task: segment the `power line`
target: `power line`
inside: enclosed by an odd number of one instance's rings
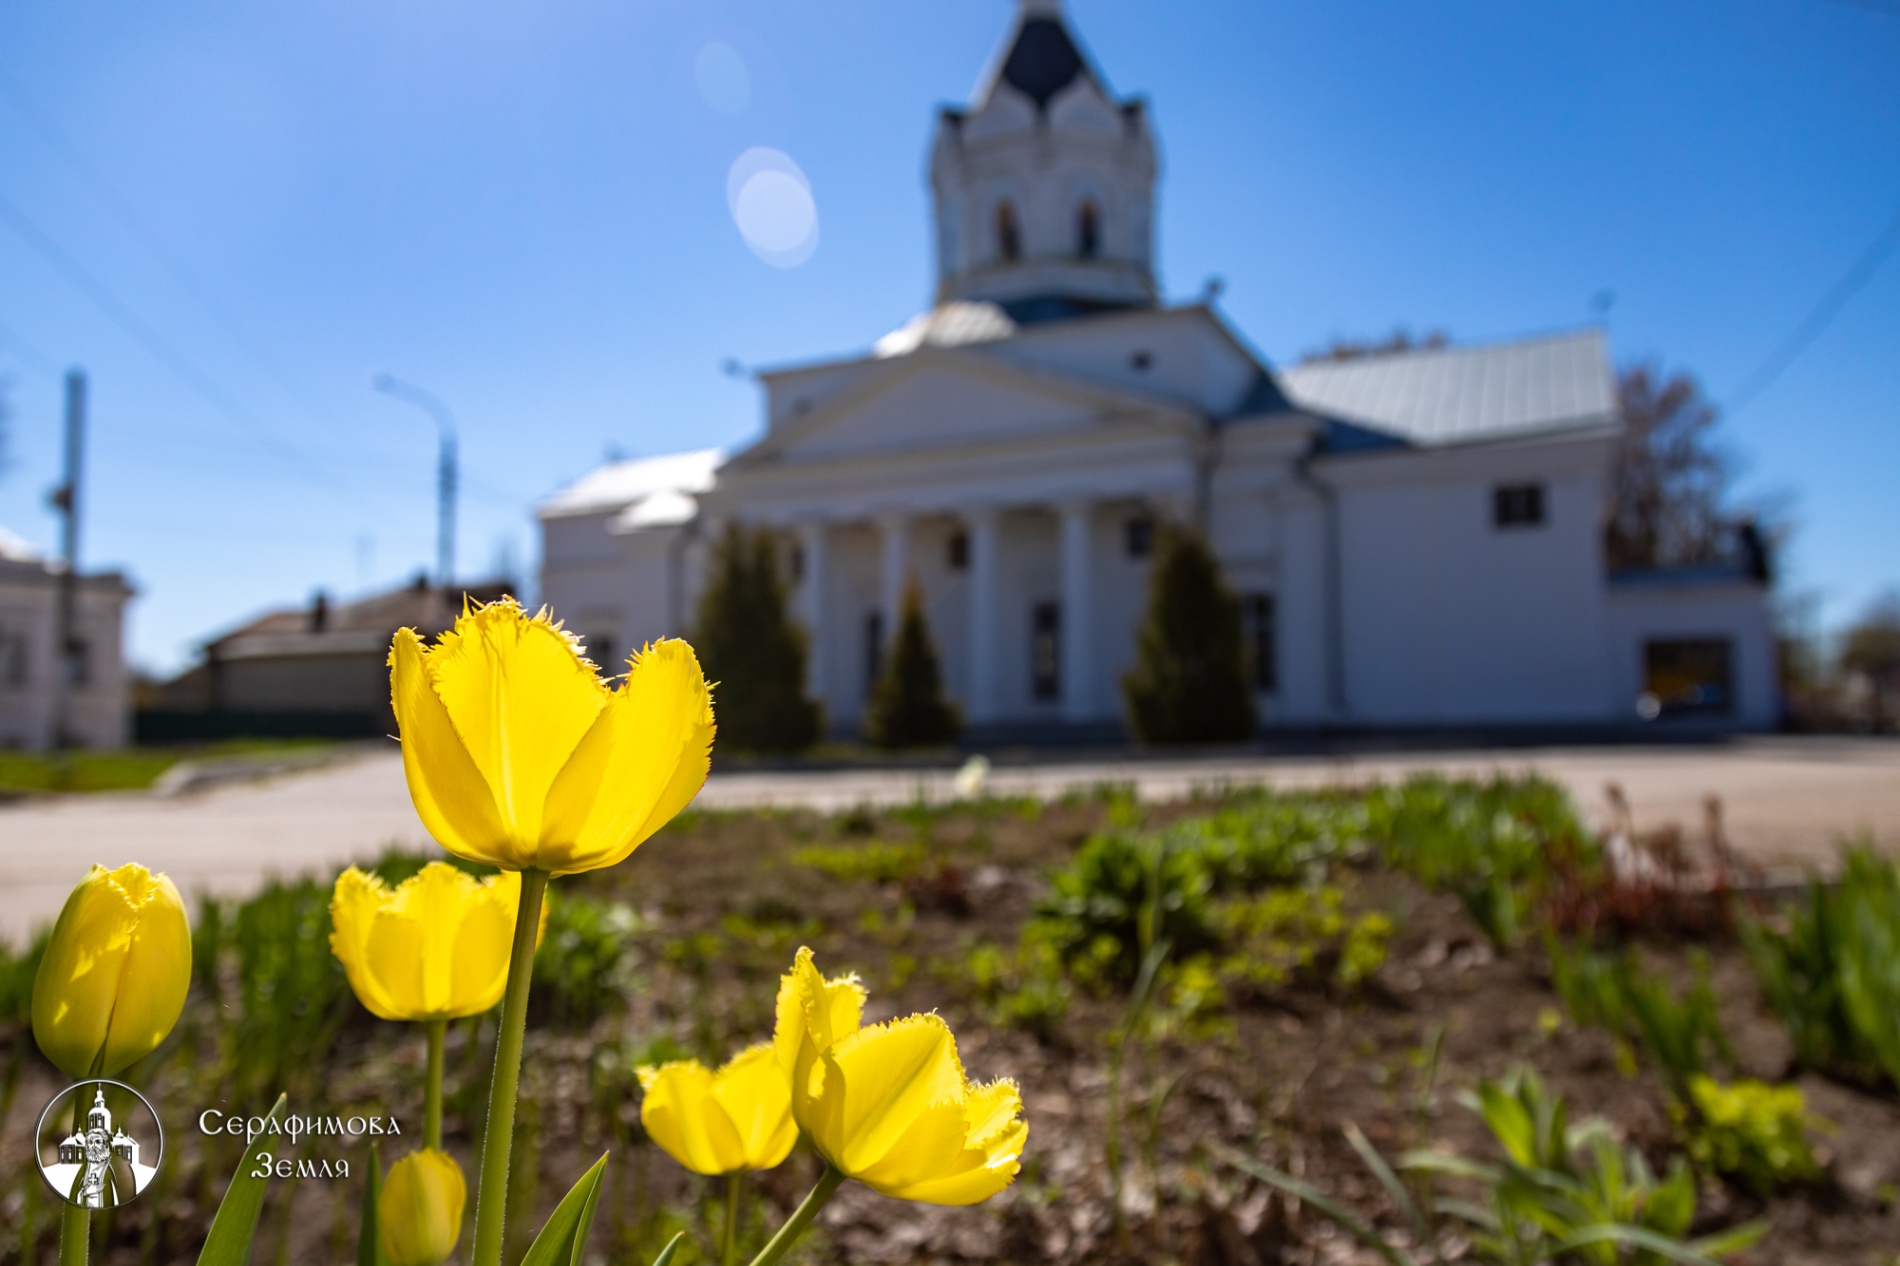
[[[1900,213],[1894,219],[1843,275],[1831,286],[1808,316],[1727,398],[1723,406],[1730,417],[1751,403],[1819,337],[1851,298],[1873,278],[1888,256],[1900,247]]]
[[[4,321],[0,321],[0,343],[11,347],[15,355],[23,364],[55,381],[61,380],[62,372],[56,361]]]
[[[268,425],[226,393],[220,386],[133,312],[131,308],[32,221],[9,199],[0,193],[0,220],[109,318],[230,422],[235,423],[248,437],[304,477],[356,501],[347,488],[333,480],[319,476],[304,456],[272,433]]]
[[[245,324],[204,285],[114,186],[84,155],[76,143],[4,71],[0,71],[0,92],[82,178],[92,192],[120,223],[171,275],[174,280],[197,300],[227,337],[283,389],[308,406],[321,409],[322,405],[245,330]]]

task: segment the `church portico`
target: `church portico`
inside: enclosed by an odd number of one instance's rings
[[[786,542],[792,610],[808,634],[808,688],[834,721],[850,725],[861,715],[876,668],[896,631],[905,590],[916,584],[949,692],[962,703],[970,725],[1112,721],[1117,705],[1101,668],[1125,666],[1133,641],[1117,632],[1127,621],[1102,622],[1101,607],[1123,613],[1138,607],[1145,584],[1146,536],[1137,528],[1137,557],[1127,566],[1129,525],[1151,526],[1159,511],[1146,499],[1123,496],[1104,500],[1071,497],[1055,502],[933,504],[906,511],[886,509],[846,518],[781,520],[768,516],[734,516],[741,522],[778,531]]]

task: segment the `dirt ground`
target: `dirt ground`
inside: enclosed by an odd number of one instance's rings
[[[1228,1266],[1371,1261],[1322,1219],[1209,1156],[1209,1145],[1227,1145],[1300,1177],[1390,1227],[1398,1222],[1341,1131],[1353,1122],[1387,1155],[1426,1145],[1489,1159],[1488,1134],[1456,1097],[1476,1079],[1528,1064],[1569,1101],[1572,1117],[1602,1116],[1659,1162],[1671,1145],[1663,1088],[1652,1073],[1630,1073],[1608,1036],[1556,1020],[1558,1003],[1538,952],[1496,954],[1454,900],[1385,871],[1346,874],[1348,908],[1389,912],[1396,924],[1385,966],[1351,997],[1317,985],[1292,986],[1233,1010],[1230,1032],[1165,1036],[1129,1054],[1123,1073],[1123,1225],[1118,1228],[1105,1156],[1112,1042],[1124,1003],[1077,990],[1067,1014],[1044,1036],[991,1024],[963,969],[979,945],[1013,946],[1053,868],[1106,820],[1097,799],[1032,808],[995,806],[907,820],[900,810],[825,817],[807,811],[696,815],[645,845],[626,866],[555,886],[624,902],[638,913],[630,1002],[582,1031],[541,1022],[529,1032],[522,1118],[537,1143],[516,1158],[534,1176],[515,1225],[530,1228],[602,1149],[615,1152],[594,1244],[601,1262],[644,1264],[675,1227],[709,1240],[710,1188],[638,1139],[632,1062],[670,1049],[710,1055],[768,1037],[776,982],[799,944],[811,945],[826,973],[860,972],[871,992],[870,1019],[937,1009],[956,1031],[964,1064],[974,1078],[1013,1077],[1022,1087],[1031,1132],[1021,1179],[978,1209],[938,1209],[890,1200],[849,1184],[823,1215],[806,1262],[1157,1263]],[[1819,1141],[1828,1179],[1765,1204],[1713,1181],[1701,1186],[1701,1229],[1767,1216],[1773,1230],[1743,1261],[1797,1266],[1888,1266],[1900,1241],[1900,1100],[1808,1076],[1800,1082],[1812,1110],[1833,1124]],[[357,1182],[276,1184],[255,1259],[311,1265],[350,1257]],[[171,1260],[166,1246],[196,1243],[232,1160],[219,1151],[197,1176],[119,1214],[94,1256],[109,1266]],[[399,1111],[421,1063],[420,1036],[357,1015],[327,1060],[336,1096]],[[1737,946],[1709,944],[1725,1024],[1747,1075],[1781,1078],[1791,1057]],[[922,840],[937,863],[908,884],[839,880],[791,859],[797,848]],[[473,1172],[468,1115],[484,1082],[488,1031],[459,1024],[450,1036],[446,1146]],[[817,1173],[814,1157],[801,1153],[757,1182],[747,1225],[755,1238],[787,1215]],[[0,1139],[0,1173],[23,1173],[27,1131],[52,1083],[30,1069]],[[187,1167],[209,1147],[187,1124],[199,1106],[163,1084],[155,1092]],[[22,1260],[22,1186],[12,1181],[0,1203],[0,1262]],[[1687,974],[1685,946],[1645,946],[1651,966]],[[1428,1084],[1426,1049],[1442,1024],[1442,1055]],[[1194,810],[1184,804],[1150,808],[1149,823]]]

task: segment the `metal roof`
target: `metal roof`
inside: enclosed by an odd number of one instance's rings
[[[878,339],[872,348],[874,357],[886,358],[908,354],[924,346],[951,347],[1007,339],[1016,334],[1018,327],[999,304],[986,301],[950,301],[918,315],[898,329]]]
[[[973,96],[978,106],[987,103],[999,85],[1007,84],[1034,102],[1039,114],[1046,113],[1051,99],[1079,78],[1091,78],[1107,95],[1107,84],[1065,22],[1060,0],[1023,0],[1006,41],[979,81]]]
[[[1280,384],[1296,407],[1372,427],[1418,444],[1445,444],[1605,422],[1615,417],[1615,390],[1602,331],[1586,330],[1507,343],[1426,349],[1366,356],[1345,361],[1304,364],[1279,371]]]
[[[1046,111],[1050,100],[1077,77],[1087,73],[1086,63],[1058,16],[1024,15],[1010,51],[1002,65],[1001,79],[1033,99],[1040,110]]]
[[[712,448],[645,458],[610,462],[590,472],[557,491],[537,507],[538,517],[545,519],[629,509],[650,498],[702,493],[713,487],[716,469],[725,460],[724,450]]]

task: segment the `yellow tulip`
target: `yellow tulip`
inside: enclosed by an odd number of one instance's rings
[[[637,1070],[644,1093],[640,1120],[651,1138],[683,1167],[708,1176],[774,1168],[785,1159],[797,1139],[797,1128],[792,1118],[789,1085],[771,1045],[762,1043],[743,1051],[714,1072],[695,1060],[671,1062],[658,1067],[642,1066]]]
[[[374,1015],[387,1020],[420,1021],[457,1018],[483,1013],[499,1003],[506,983],[521,880],[518,873],[504,872],[483,881],[448,863],[433,862],[392,890],[376,877],[351,866],[340,875],[333,890],[331,946],[359,999]],[[543,902],[537,938],[545,932],[548,906]]]
[[[714,729],[710,691],[690,645],[675,639],[660,640],[633,655],[621,686],[609,689],[572,637],[543,611],[531,618],[511,599],[470,609],[430,648],[410,629],[397,632],[389,659],[394,710],[400,727],[406,779],[417,812],[434,839],[457,856],[511,870],[537,868],[558,875],[615,865],[686,806],[704,783]]]
[[[183,902],[171,879],[134,863],[109,871],[96,864],[66,899],[34,981],[31,1011],[35,1038],[48,1059],[73,1079],[113,1075],[153,1051],[171,1031],[182,1009],[190,982],[192,955],[191,933]]]
[[[864,990],[851,978],[824,980],[807,949],[800,949],[792,971],[781,979],[774,1044],[783,1070],[790,1074],[793,1117],[834,1169],[888,1196],[941,1205],[970,1205],[986,1199],[1005,1188],[1017,1172],[1028,1132],[1017,1087],[1007,1079],[975,1086],[965,1077],[949,1027],[936,1015],[919,1015],[868,1027],[860,1026]]]
[[[450,1256],[458,1240],[466,1197],[466,1183],[458,1164],[440,1150],[424,1149],[404,1157],[389,1168],[378,1201],[378,1224],[380,1243],[388,1266],[438,1266]]]

